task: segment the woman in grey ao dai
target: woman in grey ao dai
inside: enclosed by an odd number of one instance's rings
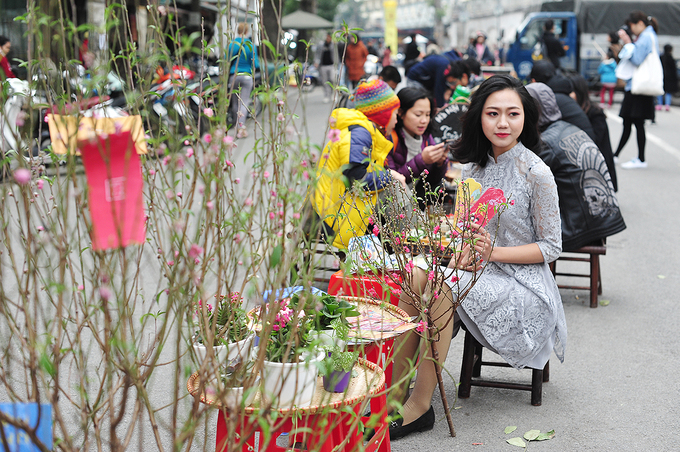
[[[493,218],[486,227],[479,229],[474,249],[457,260],[459,282],[446,281],[449,287],[443,287],[443,304],[455,298],[459,287],[465,287],[480,259],[488,265],[457,311],[459,318],[480,343],[497,353],[513,367],[543,368],[553,351],[563,362],[567,338],[566,322],[560,295],[549,265],[561,253],[561,226],[556,184],[548,166],[529,149],[539,146],[538,109],[533,99],[519,81],[511,77],[498,75],[487,79],[473,96],[467,115],[463,118],[463,135],[454,148],[454,157],[465,164],[462,179],[471,177],[481,184],[483,191],[491,187],[500,188],[513,203],[500,215]],[[414,390],[400,412],[404,418],[390,430],[391,438],[404,436],[415,431],[427,430],[434,417],[429,403],[437,383],[433,367],[421,361]],[[453,327],[451,321],[451,326],[441,331],[437,346],[441,360],[445,359]],[[403,338],[403,349],[398,356],[417,352],[418,337]],[[399,306],[408,309],[407,302]],[[444,308],[434,306],[433,311]]]

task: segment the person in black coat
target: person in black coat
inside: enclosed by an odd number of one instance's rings
[[[666,111],[670,111],[671,102],[673,94],[678,91],[678,83],[676,63],[672,54],[673,48],[669,43],[664,46],[664,54],[660,57],[662,62],[664,77],[664,95],[658,97],[657,109],[661,110],[662,106],[665,105]]]
[[[554,34],[554,21],[549,19],[545,23],[544,28],[545,30],[542,36],[542,40],[545,46],[544,47],[548,54],[547,57],[556,68],[560,68],[560,58],[566,55],[566,52],[562,44]]]
[[[550,168],[557,184],[562,230],[562,249],[567,252],[576,250],[588,244],[620,232],[626,228],[603,156],[589,137],[580,129],[560,119],[561,115],[553,91],[544,83],[532,83],[526,86],[527,90],[540,106],[539,128],[543,145],[536,153]]]
[[[417,45],[416,40],[416,33],[410,35],[411,40],[406,46],[404,54],[404,68],[405,74],[409,74],[408,73],[411,67],[418,63],[418,59],[420,56],[420,51]]]
[[[574,97],[577,103],[587,115],[593,129],[595,136],[593,140],[598,147],[604,158],[608,168],[613,186],[616,192],[618,187],[616,171],[611,144],[609,131],[604,111],[596,105],[593,105],[589,97],[588,84],[584,77],[579,74],[576,74],[570,77],[574,90]]]

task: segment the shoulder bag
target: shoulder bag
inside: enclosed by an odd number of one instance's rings
[[[638,67],[634,70],[631,87],[631,93],[636,95],[657,96],[664,94],[663,83],[663,70],[659,55],[658,55],[656,39],[652,38],[652,50]]]

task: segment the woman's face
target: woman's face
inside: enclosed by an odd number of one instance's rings
[[[397,115],[398,109],[395,108],[392,112],[392,114],[390,118],[390,120],[385,128],[385,136],[390,136],[392,132],[393,131],[397,121]]]
[[[5,55],[9,54],[11,47],[11,43],[12,42],[8,41],[1,47],[0,48],[1,52]]]
[[[412,136],[418,136],[423,135],[430,122],[431,107],[429,99],[418,99],[410,109],[400,115],[403,123],[404,130]]]
[[[524,127],[524,112],[523,105],[519,96],[514,90],[509,89],[505,89],[500,91],[495,92],[488,97],[484,105],[481,118],[483,132],[492,145],[492,149],[496,157],[509,150],[517,144]]]
[[[646,28],[646,26],[643,21],[638,21],[638,22],[630,24],[630,28],[633,34],[637,36],[639,36]]]

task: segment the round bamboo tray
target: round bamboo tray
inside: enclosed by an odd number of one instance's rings
[[[343,393],[331,393],[324,390],[321,376],[317,377],[316,389],[310,406],[273,409],[283,415],[296,414],[316,414],[329,409],[335,409],[347,406],[353,406],[361,402],[369,396],[377,395],[385,386],[385,376],[383,370],[375,364],[359,357],[353,369],[356,375],[351,378],[347,391]],[[189,377],[187,384],[187,391],[195,397],[201,389],[201,382],[198,371]],[[262,406],[262,395],[259,391],[251,405],[247,406],[243,409],[243,414],[256,414]],[[200,392],[200,402],[220,408],[224,408],[218,398],[206,395],[205,391]]]

